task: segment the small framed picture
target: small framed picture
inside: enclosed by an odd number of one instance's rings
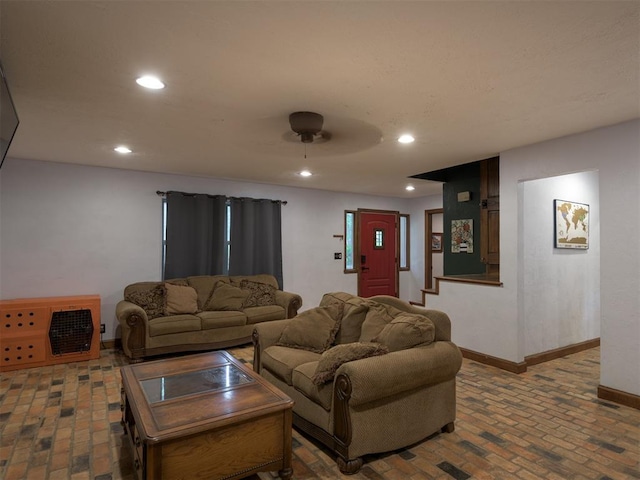
[[[431,248],[432,252],[442,252],[442,233],[432,233],[431,242]]]

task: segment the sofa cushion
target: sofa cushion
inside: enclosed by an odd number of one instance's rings
[[[292,383],[294,388],[304,394],[307,398],[320,405],[327,411],[331,410],[331,405],[333,393],[333,385],[329,382],[318,384],[314,384],[313,379],[317,367],[318,361],[314,361],[300,365],[293,370],[292,377]]]
[[[388,353],[389,349],[384,345],[377,343],[366,343],[357,342],[345,344],[337,345],[324,352],[319,360],[315,371],[312,377],[313,384],[319,385],[326,382],[332,381],[336,372],[341,365],[348,362],[365,358],[382,355]]]
[[[277,280],[273,275],[267,274],[257,274],[255,275],[242,275],[232,276],[228,277],[231,284],[236,286],[240,286],[240,283],[244,280],[261,283],[273,286],[274,288],[279,289],[280,287]]]
[[[245,307],[267,306],[276,304],[275,297],[276,288],[274,286],[264,283],[252,281],[243,278],[240,283],[240,287],[241,289],[249,292],[248,296],[244,302],[243,306]]]
[[[335,304],[343,304],[350,300],[355,300],[361,298],[352,294],[344,292],[332,292],[328,293],[325,293],[320,301],[319,306],[327,306]]]
[[[149,321],[149,336],[152,337],[177,333],[197,331],[201,330],[201,319],[193,315],[173,315],[171,316],[167,316],[159,317]]]
[[[407,313],[403,313],[396,317],[388,324],[381,331],[372,341],[381,343],[389,348],[389,351],[395,351],[407,349],[422,344],[429,344],[433,342],[435,335],[435,327],[432,321],[428,318],[422,315]]]
[[[211,311],[241,311],[244,303],[249,296],[250,292],[224,282],[218,282],[215,286],[211,294],[204,307],[204,310]]]
[[[324,306],[339,304],[343,304],[343,314],[340,328],[336,335],[335,343],[338,344],[356,342],[360,339],[362,325],[369,307],[364,299],[345,292],[333,292],[324,294],[319,305]]]
[[[187,277],[188,285],[192,287],[197,291],[198,297],[198,304],[199,310],[206,310],[205,306],[218,282],[230,283],[229,276],[221,275],[201,275],[199,276],[193,276]]]
[[[322,353],[332,345],[340,325],[340,320],[342,316],[342,305],[331,305],[326,307],[318,307],[307,310],[299,314],[290,321],[284,329],[276,345],[288,346],[294,348],[307,350],[318,353]]]
[[[244,309],[243,311],[247,318],[247,324],[254,324],[266,321],[283,319],[287,316],[284,308],[278,305],[271,305],[269,306],[249,307]]]
[[[195,315],[202,320],[202,329],[206,330],[218,328],[247,325],[247,317],[243,312],[219,311],[204,311]]]
[[[369,308],[366,304],[355,304],[350,301],[345,303],[344,312],[340,328],[336,336],[335,343],[338,344],[350,343],[359,341],[361,334],[362,326]]]
[[[165,315],[188,314],[192,314],[198,312],[197,293],[193,287],[188,286],[174,285],[165,281],[166,297]]]
[[[261,354],[261,366],[266,369],[272,374],[288,384],[292,386],[292,373],[295,368],[305,363],[318,361],[321,355],[310,351],[279,346],[273,346],[266,348]]]
[[[386,325],[403,312],[396,308],[391,306],[369,301],[368,303],[369,307],[362,325],[359,340],[361,342],[371,342],[375,336],[379,334]]]
[[[124,299],[141,307],[145,312],[149,320],[165,315],[165,300],[166,292],[165,287],[162,283],[154,282],[140,282],[125,287]]]

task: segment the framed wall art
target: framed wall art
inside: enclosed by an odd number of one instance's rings
[[[554,202],[555,226],[555,248],[574,249],[589,249],[589,205],[571,201],[555,199]]]
[[[451,241],[451,253],[473,253],[473,219],[462,219],[460,220],[452,220],[451,223],[452,232]]]
[[[436,232],[432,233],[431,242],[431,251],[436,253],[441,252],[442,252],[442,233],[434,233]]]

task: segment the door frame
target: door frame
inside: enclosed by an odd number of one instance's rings
[[[425,260],[424,264],[425,270],[425,289],[430,290],[434,289],[432,276],[433,260],[433,252],[431,243],[431,239],[433,231],[433,215],[439,214],[443,214],[444,210],[442,207],[437,209],[433,209],[425,210],[425,222],[424,249],[425,253],[424,256]]]
[[[361,221],[360,217],[362,213],[395,215],[395,231],[396,235],[395,256],[395,269],[394,282],[395,296],[399,298],[399,259],[400,237],[399,220],[400,212],[391,210],[363,209],[359,208],[356,212],[356,217],[354,237],[354,263],[357,274],[357,289],[358,295],[360,295],[361,289],[361,276],[362,272],[361,263],[361,244],[360,231]]]

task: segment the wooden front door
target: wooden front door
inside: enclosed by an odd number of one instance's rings
[[[387,212],[359,211],[359,254],[358,296],[367,297],[378,295],[385,295],[398,296],[398,266],[397,262],[398,212]]]

